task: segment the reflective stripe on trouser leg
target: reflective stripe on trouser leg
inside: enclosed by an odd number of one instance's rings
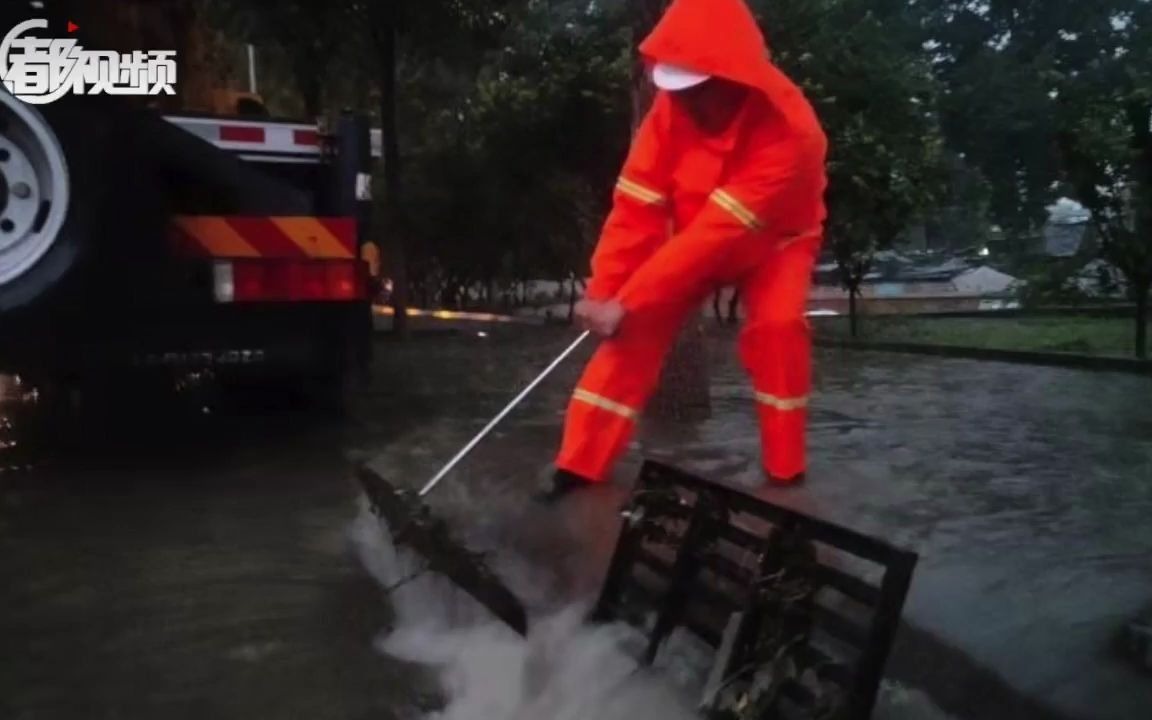
[[[561,447],[556,462],[557,467],[594,482],[609,481],[615,463],[625,451],[634,434],[639,416],[658,383],[665,356],[689,312],[703,301],[702,295],[687,302],[680,301],[661,304],[650,310],[638,311],[626,318],[617,336],[602,342],[585,369],[569,404]]]
[[[756,391],[755,396],[761,428],[763,459],[766,472],[778,480],[787,480],[806,471],[806,431],[811,380],[811,362],[810,339],[802,316],[791,321],[771,322],[759,327],[753,326],[742,340],[745,354],[751,361],[750,371]]]
[[[808,397],[811,390],[811,337],[805,313],[812,269],[818,242],[796,242],[774,252],[763,265],[749,275],[741,285],[749,317],[740,339],[741,357],[755,387],[765,471],[779,480],[788,480],[807,470],[806,433],[808,414]]]
[[[785,398],[783,402],[775,402],[776,397],[765,393],[757,393],[757,401],[765,468],[768,473],[778,480],[790,480],[807,469],[806,449],[807,403],[800,398]]]
[[[568,408],[563,439],[556,466],[593,482],[606,481],[616,460],[625,450],[634,433],[637,413],[618,402],[582,389],[576,389]]]

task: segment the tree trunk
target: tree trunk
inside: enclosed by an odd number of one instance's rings
[[[703,318],[705,312],[703,306],[693,312],[665,363],[659,386],[647,411],[654,417],[665,420],[689,421],[707,418],[711,415],[710,386]],[[667,4],[667,0],[631,0],[633,13],[633,27],[634,49],[644,39],[660,18]],[[632,120],[633,131],[637,129],[650,106],[655,92],[638,57],[633,71],[632,94],[633,115]]]
[[[655,95],[655,89],[646,76],[645,67],[636,50],[658,21],[670,0],[629,0],[631,6],[634,61],[632,79],[632,127],[635,132],[649,108]]]
[[[568,301],[568,323],[570,324],[574,322],[575,307],[577,303],[577,284],[575,275],[572,275],[570,279],[570,289]]]
[[[1145,281],[1137,288],[1136,303],[1136,317],[1135,352],[1136,356],[1141,359],[1148,359],[1148,333],[1149,311],[1150,283]]]
[[[1136,225],[1137,237],[1132,240],[1142,245],[1143,252],[1137,253],[1143,262],[1137,278],[1132,283],[1136,293],[1136,321],[1135,350],[1137,358],[1144,359],[1148,358],[1148,317],[1152,277],[1149,273],[1149,248],[1145,243],[1152,242],[1148,236],[1152,231],[1149,205],[1152,205],[1152,128],[1149,124],[1149,117],[1152,112],[1152,103],[1145,98],[1130,101],[1126,110],[1133,133],[1133,147],[1137,151],[1136,172],[1138,179],[1136,195],[1141,206]]]
[[[323,102],[323,89],[324,79],[317,64],[310,67],[301,67],[297,69],[297,79],[305,114],[308,119],[320,118],[324,111]]]
[[[728,305],[728,311],[727,320],[729,324],[736,324],[738,321],[738,314],[740,297],[740,293],[739,289],[734,289]]]
[[[858,338],[858,308],[857,303],[859,291],[859,285],[854,283],[848,287],[849,295],[849,310],[850,332],[850,337],[854,340]]]
[[[396,90],[397,82],[397,3],[387,2],[382,9],[384,24],[379,30],[378,43],[382,73],[380,107],[385,187],[385,204],[388,252],[393,288],[391,298],[393,312],[393,332],[402,339],[408,336],[409,327],[407,311],[408,299],[407,265],[404,240],[405,224],[403,216],[400,156],[397,128]]]

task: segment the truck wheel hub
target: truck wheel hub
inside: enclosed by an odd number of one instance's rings
[[[0,92],[0,286],[11,282],[28,272],[54,246],[67,212],[70,191],[67,165],[61,145],[43,117],[32,108],[4,92]]]

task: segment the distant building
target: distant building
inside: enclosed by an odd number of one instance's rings
[[[1019,283],[1017,278],[985,265],[954,257],[911,259],[893,252],[878,253],[873,265],[874,270],[865,277],[860,289],[860,310],[872,314],[892,314],[983,310],[1012,306]],[[837,266],[832,262],[826,262],[816,267],[809,306],[812,311],[848,312],[848,293],[842,286]]]
[[[1013,292],[1020,282],[1015,277],[986,266],[981,266],[964,271],[953,277],[952,282],[958,293],[985,296],[1000,295]]]

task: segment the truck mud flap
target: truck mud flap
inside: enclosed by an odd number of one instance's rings
[[[644,630],[648,642],[642,661],[653,664],[672,631],[684,628],[716,650],[700,707],[703,718],[867,718],[871,714],[918,557],[879,540],[709,482],[653,461],[645,464],[624,515],[625,521],[592,619],[602,622],[625,621]]]

